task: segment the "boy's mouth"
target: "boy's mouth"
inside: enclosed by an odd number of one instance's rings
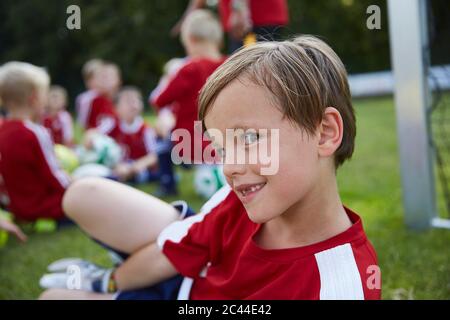
[[[241,196],[243,200],[247,200],[244,202],[248,202],[266,185],[266,181],[262,183],[252,184],[243,184],[239,185],[234,188],[237,193]]]

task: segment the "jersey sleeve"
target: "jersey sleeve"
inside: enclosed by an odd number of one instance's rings
[[[33,133],[30,137],[31,142],[28,150],[30,154],[29,157],[33,159],[33,163],[36,173],[40,175],[43,182],[57,190],[66,189],[70,182],[68,175],[61,169],[55,155],[51,138],[49,133],[44,127],[36,125],[26,125]]]
[[[218,216],[221,210],[221,206],[231,191],[230,186],[226,186],[221,189],[204,205],[199,213],[183,220],[172,223],[162,231],[157,240],[158,246],[179,272],[184,276],[192,278],[197,278],[203,269],[211,259],[211,248],[212,238],[220,229]]]
[[[186,94],[192,86],[192,83],[196,81],[196,75],[195,68],[192,68],[190,64],[186,64],[184,67],[180,68],[177,72],[172,75],[168,76],[168,78],[162,81],[157,87],[151,94],[149,100],[150,104],[151,104],[159,109],[171,104],[179,100],[182,96]]]
[[[154,130],[152,128],[146,127],[144,131],[144,135],[143,135],[146,152],[149,154],[155,153],[157,148],[156,149],[157,141],[156,134]]]

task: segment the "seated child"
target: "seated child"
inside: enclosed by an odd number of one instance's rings
[[[121,80],[120,71],[117,65],[110,63],[104,63],[96,67],[93,74],[96,94],[91,100],[87,99],[85,103],[80,105],[78,118],[81,119],[81,124],[85,130],[94,129],[104,134],[109,134],[117,122],[117,117],[114,106],[112,101],[120,86]]]
[[[8,200],[7,209],[14,214],[17,219],[31,221],[41,218],[63,219],[62,197],[70,181],[68,175],[60,169],[54,153],[52,140],[47,130],[42,126],[38,124],[44,113],[50,79],[44,69],[22,62],[10,62],[0,66],[0,98],[9,114],[0,128],[0,178],[3,182]]]
[[[46,113],[42,121],[44,127],[46,127],[49,131],[54,143],[64,145],[70,147],[73,143],[73,126],[71,114],[65,110],[67,105],[67,91],[60,86],[51,86],[49,92],[49,96]]]
[[[82,75],[85,86],[87,90],[81,93],[76,97],[75,104],[75,108],[77,116],[77,122],[82,128],[86,128],[87,124],[87,118],[88,118],[93,98],[94,100],[99,94],[99,69],[103,66],[104,62],[99,59],[91,59],[84,64],[82,68]]]
[[[117,104],[116,111],[120,120],[109,135],[121,146],[123,155],[122,162],[117,165],[114,169],[114,173],[120,181],[127,181],[139,183],[143,183],[152,180],[152,178],[157,179],[157,172],[156,135],[153,129],[147,125],[141,115],[143,108],[143,103],[142,96],[138,89],[133,87],[125,87],[119,93],[117,97]]]
[[[223,169],[228,184],[208,201],[198,214],[191,216],[186,204],[178,203],[172,206],[150,196],[114,182],[100,179],[87,179],[74,182],[64,197],[64,209],[88,234],[122,254],[126,259],[118,268],[103,268],[84,261],[75,262],[82,269],[79,290],[55,289],[45,292],[40,298],[119,299],[167,299],[171,298],[194,299],[380,299],[381,280],[375,251],[365,234],[360,216],[342,204],[338,191],[336,171],[353,153],[356,130],[355,119],[345,67],[333,50],[321,40],[311,36],[301,36],[290,41],[259,43],[235,53],[213,73],[201,91],[199,116],[218,151],[224,158]],[[64,273],[42,277],[41,285],[67,288]],[[244,153],[246,161],[240,162],[234,158],[238,149]],[[265,148],[272,152],[267,160],[257,152]]]

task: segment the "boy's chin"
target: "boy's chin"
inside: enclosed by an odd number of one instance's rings
[[[263,212],[260,210],[255,210],[254,208],[250,209],[247,209],[246,207],[247,214],[250,220],[255,223],[260,224],[266,223],[274,218],[274,216]]]

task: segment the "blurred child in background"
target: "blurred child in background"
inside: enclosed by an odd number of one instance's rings
[[[40,218],[49,218],[61,220],[65,217],[62,207],[62,198],[66,188],[70,182],[68,175],[60,168],[54,154],[52,141],[49,132],[42,126],[37,124],[42,118],[47,100],[50,79],[45,70],[28,63],[18,62],[9,62],[0,67],[0,98],[9,115],[0,128],[0,177],[5,189],[7,200],[7,209],[13,213],[17,219],[28,221],[34,221]]]
[[[66,111],[67,103],[67,91],[63,87],[54,85],[50,87],[46,112],[42,122],[44,127],[48,129],[55,144],[61,144],[70,147],[73,143],[73,122],[70,113]]]
[[[116,108],[119,119],[118,123],[111,132],[111,137],[121,146],[123,155],[122,162],[117,165],[114,169],[114,173],[120,181],[126,181],[138,183],[149,182],[158,178],[157,172],[156,135],[154,130],[147,125],[141,115],[143,108],[143,101],[142,96],[138,89],[134,87],[125,87],[119,93],[117,97],[117,106]]]
[[[103,61],[99,59],[91,59],[84,64],[82,68],[82,75],[85,86],[87,90],[79,94],[76,98],[75,105],[77,116],[77,121],[82,128],[86,128],[89,112],[93,99],[96,98],[99,93],[98,82],[99,76],[98,76],[100,68],[103,66]]]
[[[93,87],[93,95],[87,96],[93,99],[85,99],[85,101],[80,100],[78,118],[83,128],[87,130],[91,129],[95,129],[99,132],[105,134],[109,134],[114,127],[117,121],[117,117],[114,106],[113,100],[121,84],[121,76],[119,67],[115,64],[107,62],[100,62],[93,66],[92,74],[90,80]]]
[[[194,123],[198,118],[198,94],[208,77],[225,59],[220,53],[223,37],[223,33],[219,22],[209,10],[196,10],[189,14],[183,23],[181,33],[181,41],[187,54],[187,58],[183,59],[181,65],[177,65],[167,76],[163,77],[155,90],[151,93],[149,101],[159,112],[158,126],[167,119],[170,111],[173,115],[175,122],[172,135],[172,141],[180,142],[181,138],[177,133],[176,129],[185,129],[190,134],[191,140],[190,150],[183,150],[180,154],[183,163],[190,164],[195,161],[202,162],[203,159],[195,159],[194,145],[201,145],[203,150],[209,144],[202,141],[194,142],[194,131],[202,128],[194,129]],[[201,139],[202,134],[198,135]]]

